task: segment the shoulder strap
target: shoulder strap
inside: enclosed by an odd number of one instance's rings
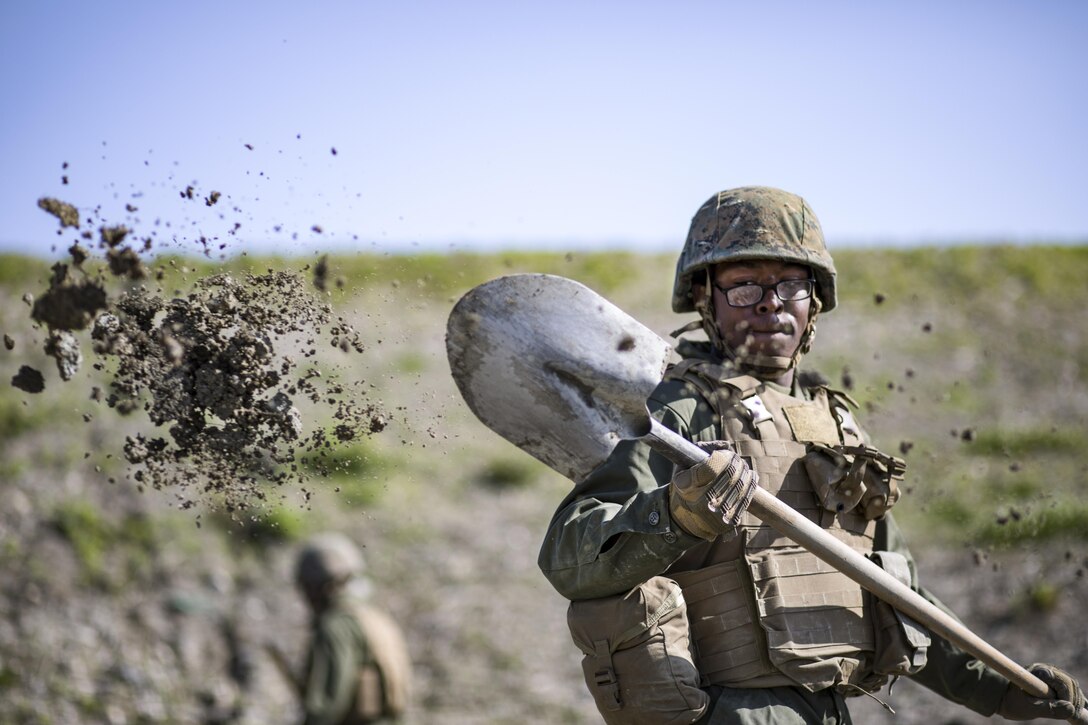
[[[850,395],[843,391],[832,388],[827,385],[821,385],[817,388],[822,388],[832,400],[844,408],[851,409],[856,409],[860,407],[859,403]]]
[[[723,390],[722,385],[726,372],[723,366],[704,360],[688,358],[668,367],[664,375],[664,379],[680,380],[689,384],[697,390],[716,411],[721,412],[723,404],[728,405],[735,403],[736,394],[740,390],[733,385]]]
[[[683,380],[696,389],[712,407],[719,418],[720,427],[723,432],[727,429],[726,421],[728,417],[737,417],[738,411],[742,418],[750,421],[760,438],[770,440],[778,438],[772,417],[758,394],[765,388],[762,382],[750,375],[734,375],[734,371],[722,365],[699,359],[686,359],[668,369],[665,375],[667,379]]]
[[[852,410],[859,408],[858,402],[845,392],[831,388],[825,385],[820,385],[816,389],[826,394],[832,412],[839,427],[840,436],[844,445],[857,445],[865,443],[865,436],[852,414]]]

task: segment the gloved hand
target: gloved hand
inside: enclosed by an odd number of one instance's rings
[[[1069,674],[1054,666],[1045,664],[1035,664],[1028,668],[1030,672],[1049,686],[1050,692],[1048,698],[1039,698],[1025,692],[1010,682],[997,713],[1008,720],[1030,720],[1036,718],[1046,718],[1064,720],[1071,718],[1086,704],[1085,696],[1080,686]]]
[[[673,520],[688,533],[711,541],[724,533],[730,533],[740,521],[750,502],[759,478],[743,458],[727,448],[723,448],[727,443],[717,442],[699,446],[713,448],[710,457],[690,468],[678,471],[673,476],[670,488],[670,510]]]

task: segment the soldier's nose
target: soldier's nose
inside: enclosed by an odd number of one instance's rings
[[[764,295],[756,307],[757,313],[764,314],[781,309],[783,304],[773,288],[764,291]]]

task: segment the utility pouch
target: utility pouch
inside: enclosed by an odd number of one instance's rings
[[[695,722],[707,711],[710,696],[699,688],[699,674],[692,659],[686,606],[680,586],[673,580],[658,575],[622,595],[589,600],[572,601],[568,610],[568,624],[573,640],[583,653],[582,667],[586,683],[605,722],[611,725],[684,725]]]
[[[928,631],[889,604],[867,592],[866,596],[871,598],[875,639],[875,652],[873,670],[877,675],[898,676],[915,674],[925,667],[927,660],[927,651],[931,641]],[[910,574],[906,558],[895,552],[877,551],[868,556],[885,571],[907,586],[910,587]]]
[[[839,513],[854,510],[869,520],[880,520],[900,497],[899,483],[903,480],[907,464],[901,459],[884,454],[872,446],[828,446],[818,443],[808,443],[808,452],[802,460],[821,505],[829,511]]]
[[[383,707],[384,699],[381,674],[375,665],[367,665],[359,670],[358,687],[355,700],[354,717],[351,723],[368,723],[378,721],[383,715]]]
[[[397,718],[405,713],[410,696],[411,678],[411,659],[401,630],[389,614],[361,603],[356,605],[354,612],[370,656],[370,661],[361,667],[358,676],[358,687],[354,708],[355,717],[347,722],[356,723],[370,723],[386,718]]]

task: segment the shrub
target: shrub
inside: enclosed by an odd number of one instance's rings
[[[968,444],[967,451],[978,455],[1019,457],[1042,454],[1074,454],[1088,449],[1088,442],[1085,438],[1084,431],[1065,429],[1035,429],[1020,431],[992,430],[978,433],[974,441]]]
[[[480,475],[480,480],[483,484],[496,488],[508,488],[524,486],[531,482],[534,476],[534,467],[531,462],[523,458],[497,458],[488,463]]]

